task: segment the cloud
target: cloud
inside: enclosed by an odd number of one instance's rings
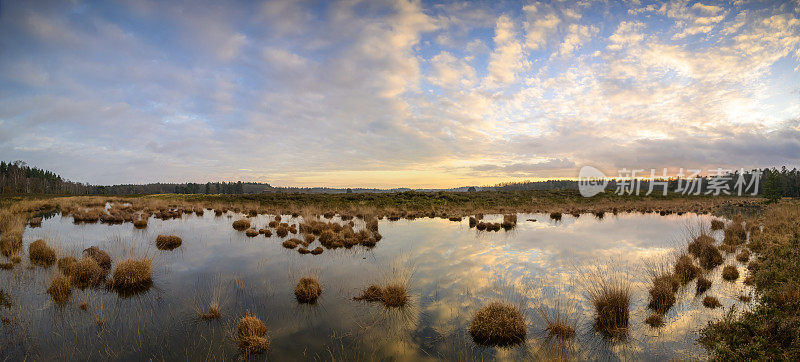
[[[257,180],[289,185],[437,187],[491,183],[537,176],[570,177],[579,165],[660,167],[796,165],[800,100],[796,93],[800,63],[800,21],[793,6],[674,1],[661,5],[582,3],[436,3],[400,0],[328,2],[268,1],[263,3],[171,2],[121,2],[117,8],[64,2],[3,2],[0,34],[0,155],[54,170],[71,179],[99,183],[174,181]]]

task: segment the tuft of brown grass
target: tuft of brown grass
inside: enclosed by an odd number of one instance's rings
[[[301,241],[298,239],[293,238],[291,239],[285,240],[282,244],[282,246],[289,249],[293,249],[297,247],[302,241]]]
[[[695,256],[700,261],[700,266],[707,270],[710,270],[723,263],[723,258],[720,252],[714,245],[714,238],[706,234],[702,234],[689,243],[688,248],[689,253]]]
[[[397,308],[405,306],[409,299],[406,287],[402,284],[396,283],[391,284],[383,288],[382,301],[385,307],[392,308]]]
[[[63,256],[65,257],[58,258],[57,265],[58,269],[65,275],[70,275],[70,270],[73,265],[77,262],[77,258],[70,256]]]
[[[72,291],[70,282],[68,278],[60,273],[52,279],[48,288],[47,292],[57,304],[62,304],[69,300]]]
[[[156,239],[156,245],[159,250],[172,250],[182,245],[182,240],[179,236],[173,235],[158,235]]]
[[[88,286],[97,285],[102,279],[104,275],[104,270],[99,265],[96,260],[90,257],[85,257],[70,266],[69,273],[72,283],[80,288],[84,288]]]
[[[207,320],[219,319],[221,317],[221,313],[220,308],[218,303],[212,303],[209,307],[208,311],[201,313],[199,313],[199,317],[202,319]]]
[[[323,253],[323,248],[318,246],[318,247],[314,248],[316,249],[311,250],[311,254],[314,255],[318,255],[322,253]]]
[[[703,305],[707,308],[714,309],[722,306],[718,299],[716,297],[710,296],[706,296],[703,300]]]
[[[353,298],[354,300],[361,301],[361,300],[366,301],[373,302],[382,300],[383,292],[383,288],[377,285],[371,285],[361,293],[362,295]]]
[[[147,258],[142,258],[138,259],[130,258],[119,262],[112,275],[112,279],[110,285],[115,289],[121,291],[134,291],[148,288],[152,284],[151,269],[151,259]]]
[[[698,276],[696,286],[696,295],[699,295],[703,293],[708,290],[711,286],[712,285],[712,281],[707,278],[706,276],[702,274]]]
[[[740,221],[733,221],[728,227],[724,229],[724,236],[723,243],[729,245],[737,245],[741,244],[746,241],[747,236],[747,232],[742,222]]]
[[[743,249],[736,257],[737,261],[741,262],[742,263],[746,263],[749,261],[750,257],[750,253],[748,249]]]
[[[258,235],[259,235],[259,231],[252,228],[249,228],[245,230],[245,235],[248,237],[254,237]],[[266,230],[265,231],[266,233]]]
[[[646,318],[645,322],[649,325],[654,328],[660,327],[664,325],[663,315],[661,314],[656,312],[651,314]]]
[[[111,259],[109,255],[104,251],[95,246],[91,246],[93,247],[88,248],[83,251],[87,256],[95,260],[100,267],[106,271],[110,270],[111,266]]]
[[[629,322],[631,290],[629,282],[619,277],[613,276],[596,276],[594,283],[589,285],[587,292],[588,297],[595,309],[595,329],[606,337],[616,337],[626,335]]]
[[[678,290],[679,284],[678,280],[671,274],[667,273],[660,273],[662,274],[652,276],[652,284],[653,284],[649,290],[650,299],[648,307],[658,313],[664,314],[675,304],[676,300],[675,294]]]
[[[308,276],[300,279],[294,290],[295,298],[296,296],[297,301],[301,303],[314,304],[322,292],[322,289],[316,277],[312,276]]]
[[[710,222],[711,230],[722,230],[724,227],[724,221],[719,219],[715,219]]]
[[[250,228],[251,224],[249,220],[245,219],[239,219],[241,220],[237,220],[232,223],[233,228],[238,231],[243,231],[249,228]]]
[[[735,266],[731,265],[727,265],[723,268],[722,275],[723,279],[729,281],[734,281],[738,279],[739,277],[739,272],[737,268]]]
[[[45,267],[49,267],[53,265],[56,261],[56,253],[54,249],[48,245],[42,238],[33,242],[29,246],[29,255],[30,261],[34,264]]]
[[[699,268],[695,265],[692,259],[689,255],[685,254],[681,254],[677,259],[674,268],[674,272],[676,279],[682,284],[686,284],[697,277],[700,272]]]
[[[519,308],[510,304],[498,301],[494,301],[478,310],[474,316],[469,328],[469,332],[475,342],[480,345],[499,346],[509,346],[522,343],[525,339],[527,332],[526,322],[524,317]]]
[[[138,229],[142,229],[147,227],[148,223],[149,222],[145,219],[138,219],[133,222],[133,226]]]
[[[558,221],[562,219],[562,213],[560,212],[554,212],[550,213],[550,218],[556,221]]]
[[[237,327],[237,336],[239,347],[248,353],[253,354],[260,354],[266,352],[269,347],[269,341],[265,336],[267,329],[263,322],[258,318],[254,316],[246,316],[241,318]]]

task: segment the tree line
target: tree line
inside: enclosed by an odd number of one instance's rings
[[[29,166],[23,161],[6,162],[0,160],[0,194],[55,194],[100,195],[159,194],[167,193],[190,194],[244,194],[267,193],[327,193],[400,191],[409,189],[378,190],[374,189],[338,189],[316,188],[274,187],[267,183],[245,182],[170,183],[103,185],[93,185],[66,180],[54,172]],[[742,175],[737,171],[725,174],[724,180],[715,180],[710,176],[704,176],[696,179],[692,185],[687,184],[689,179],[678,179],[656,180],[653,186],[653,193],[661,193],[665,182],[670,193],[696,194],[714,193],[716,189],[723,188],[733,194],[737,194],[740,187],[747,196],[755,193],[773,200],[782,197],[800,197],[800,171],[796,168],[789,170],[785,166],[780,169],[772,168],[756,169]],[[578,190],[578,180],[547,180],[541,181],[508,182],[480,188],[484,190],[508,191],[531,190]],[[640,179],[635,186],[621,179],[610,179],[606,190],[634,193],[634,187],[638,186],[640,195],[646,193],[650,188],[650,181]],[[754,171],[760,172],[759,180],[752,180]]]

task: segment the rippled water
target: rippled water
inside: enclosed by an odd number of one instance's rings
[[[43,237],[59,248],[59,255],[79,256],[82,249],[97,244],[115,257],[150,255],[154,260],[154,285],[147,293],[125,298],[104,289],[75,290],[66,306],[54,305],[45,291],[55,268],[17,266],[13,271],[0,271],[0,284],[14,305],[0,310],[5,319],[2,354],[15,360],[26,354],[33,357],[66,359],[112,357],[117,359],[234,358],[241,355],[232,336],[237,320],[248,312],[264,320],[269,330],[270,352],[256,358],[291,359],[527,359],[564,355],[571,359],[678,359],[703,357],[705,352],[695,342],[699,328],[724,314],[724,308],[706,309],[694,292],[694,281],[679,292],[678,302],[666,315],[664,328],[654,329],[646,325],[648,280],[643,266],[685,247],[686,229],[710,218],[696,215],[619,214],[598,219],[589,214],[554,221],[544,214],[519,214],[517,228],[507,232],[479,232],[462,222],[425,218],[413,220],[380,221],[379,228],[383,238],[376,247],[328,250],[316,256],[283,248],[279,236],[250,238],[230,227],[238,215],[215,216],[209,211],[203,216],[187,215],[175,220],[150,219],[148,228],[139,231],[131,225],[73,224],[71,217],[46,218],[41,227],[25,230],[25,244]],[[579,271],[612,266],[633,283],[630,333],[625,341],[606,341],[592,330],[593,311],[585,298],[585,276]],[[528,321],[527,343],[510,349],[475,346],[467,331],[473,312],[494,298],[520,305]],[[369,284],[397,278],[408,278],[412,301],[407,308],[396,310],[351,299]],[[539,309],[566,309],[579,323],[575,341],[562,347],[546,337]],[[725,261],[738,266],[742,276],[735,282],[722,281],[719,267],[709,276],[715,283],[706,294],[717,296],[725,307],[748,308],[736,298],[749,290],[741,283],[748,271],[729,254]],[[309,273],[318,276],[324,293],[315,305],[298,305],[292,291],[298,280]],[[206,322],[198,318],[195,305],[205,309],[216,294],[221,298],[222,319]],[[183,245],[172,251],[158,251],[153,243],[157,234],[174,234],[183,237]],[[252,217],[256,227],[265,227],[271,216]],[[284,221],[295,224],[299,219],[284,215]],[[86,311],[78,307],[86,301]]]

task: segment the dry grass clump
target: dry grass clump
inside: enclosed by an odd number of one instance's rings
[[[630,312],[629,308],[631,295],[630,284],[625,280],[615,276],[609,277],[600,276],[598,275],[588,287],[587,293],[588,297],[595,309],[595,329],[606,337],[614,337],[626,335],[629,322],[629,316]]]
[[[284,225],[285,224],[279,224],[276,228],[275,230],[276,234],[280,237],[286,237],[289,233],[289,227]]]
[[[97,285],[103,278],[105,274],[103,268],[99,265],[95,259],[87,256],[69,266],[69,274],[72,283],[80,288],[84,288],[88,286]]]
[[[238,231],[243,231],[249,228],[250,228],[251,224],[249,220],[245,219],[239,219],[241,220],[237,220],[232,223],[233,228]]]
[[[130,258],[119,262],[112,275],[112,279],[110,283],[113,288],[120,291],[136,291],[149,288],[152,284],[151,269],[151,259],[147,258],[136,259]]]
[[[35,227],[40,227],[42,223],[42,217],[34,217],[29,220],[28,223],[32,228]]]
[[[239,347],[248,353],[253,354],[260,354],[266,352],[269,347],[269,340],[264,336],[267,331],[266,327],[260,319],[254,316],[246,316],[239,320],[237,331],[237,336]]]
[[[254,237],[258,235],[259,235],[259,231],[252,228],[249,228],[245,230],[245,235],[248,237]]]
[[[727,265],[723,268],[722,275],[723,279],[727,280],[728,281],[734,281],[739,278],[739,272],[737,268],[735,266],[731,265]]]
[[[723,258],[720,252],[714,245],[714,238],[706,234],[702,234],[696,238],[688,246],[688,251],[699,260],[701,267],[707,270],[710,270],[723,263]]]
[[[65,275],[69,275],[70,273],[70,269],[77,261],[78,260],[74,257],[70,256],[63,256],[65,257],[58,258],[57,265],[58,269]]]
[[[737,248],[735,245],[727,244],[722,243],[724,244],[719,245],[718,249],[723,252],[727,254],[735,253],[737,249]]]
[[[9,270],[13,269],[14,265],[14,263],[10,262],[3,262],[1,263],[0,264],[0,269],[5,270]]]
[[[674,304],[676,300],[675,294],[679,287],[679,282],[674,275],[665,272],[651,277],[653,286],[649,290],[650,300],[648,306],[651,309],[661,314],[665,314]]]
[[[759,270],[760,266],[760,264],[758,260],[753,260],[748,263],[747,268],[750,272],[751,270],[751,274],[754,273]]]
[[[209,308],[207,312],[199,313],[199,317],[202,319],[206,320],[210,320],[217,319],[221,317],[221,313],[219,304],[217,303],[212,303],[209,307]]]
[[[375,302],[380,301],[386,308],[397,308],[404,307],[409,301],[408,291],[405,285],[398,283],[391,283],[383,287],[373,284],[363,291],[361,295],[353,298],[354,300],[361,301]]]
[[[104,251],[95,246],[91,246],[93,247],[88,248],[83,251],[86,255],[94,259],[101,268],[107,271],[111,269],[111,259],[109,255]]]
[[[182,245],[182,240],[179,236],[173,235],[158,235],[156,239],[156,245],[159,250],[172,250]]]
[[[719,219],[713,219],[710,224],[711,230],[722,230],[724,227],[724,221]]]
[[[738,298],[741,302],[748,303],[752,300],[752,297],[748,295],[742,294],[743,295],[739,295]]]
[[[730,245],[738,245],[746,241],[747,233],[742,222],[740,221],[733,221],[724,231],[724,236],[723,243]]]
[[[699,295],[703,293],[708,290],[711,286],[712,285],[712,281],[707,278],[706,276],[701,274],[698,277],[696,285],[696,295]]]
[[[383,288],[377,285],[371,285],[363,291],[361,296],[354,297],[353,299],[359,301],[364,300],[362,301],[367,301],[371,302],[380,301],[382,300],[383,292]]]
[[[663,326],[664,325],[663,316],[662,314],[656,312],[651,314],[646,318],[645,322],[649,325],[654,328]]]
[[[61,304],[65,303],[70,297],[72,291],[70,282],[68,278],[62,274],[58,274],[52,279],[48,288],[47,292],[52,298],[55,303]]]
[[[516,226],[517,222],[517,215],[515,214],[505,214],[503,217],[503,222],[501,223],[501,227],[506,230],[508,230],[512,229]]]
[[[311,304],[315,303],[318,298],[322,292],[322,289],[316,277],[312,276],[301,278],[294,290],[295,296],[298,302],[303,303]]]
[[[550,213],[550,218],[556,221],[558,221],[562,219],[562,213],[560,212],[554,212]]]
[[[703,304],[706,308],[710,308],[712,309],[717,308],[722,306],[718,299],[716,297],[710,296],[706,296],[703,300]]]
[[[407,291],[405,285],[399,284],[390,284],[383,288],[382,301],[385,306],[391,308],[396,308],[405,306],[409,299]]]
[[[314,248],[316,249],[311,250],[311,254],[314,255],[318,255],[322,253],[323,253],[323,248],[318,246],[318,247]]]
[[[750,254],[749,250],[745,249],[744,248],[736,257],[737,261],[741,262],[742,263],[746,263],[748,262],[750,258]]]
[[[546,325],[545,330],[548,334],[548,336],[556,338],[560,342],[564,342],[575,337],[578,323],[577,319],[570,318],[568,312],[562,310],[560,304],[555,307],[555,309],[551,310],[541,307],[537,309],[539,313]]]
[[[685,254],[681,254],[677,259],[674,268],[674,273],[677,280],[682,284],[686,284],[695,278],[700,273],[700,269],[695,265],[692,259],[689,255]]]
[[[474,216],[470,216],[468,220],[469,224],[469,227],[472,228],[476,226],[477,224],[477,220]]]
[[[142,229],[147,227],[148,223],[149,222],[145,219],[138,219],[133,222],[134,227],[138,229]]]
[[[54,249],[48,245],[42,238],[33,242],[29,246],[29,255],[30,261],[34,264],[45,267],[49,267],[53,265],[56,261],[56,253]]]
[[[302,241],[299,241],[301,240],[294,238],[290,238],[292,239],[285,240],[282,244],[282,246],[289,249],[293,249],[297,247]]]
[[[493,301],[476,312],[470,325],[469,332],[475,342],[480,345],[499,346],[508,346],[522,343],[525,339],[527,332],[526,322],[524,317],[519,308],[510,304],[498,301]]]

